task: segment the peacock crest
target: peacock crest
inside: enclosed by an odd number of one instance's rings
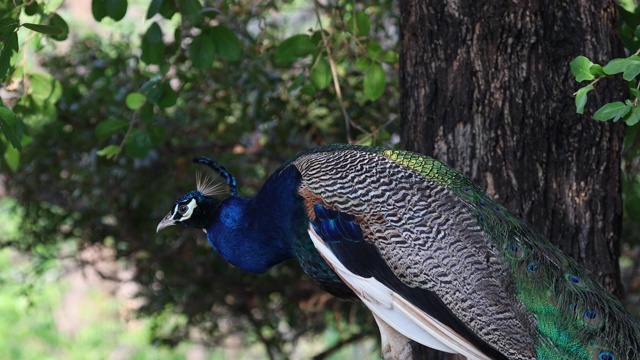
[[[211,197],[222,195],[227,193],[228,189],[226,183],[222,181],[219,177],[214,177],[207,173],[196,171],[196,190],[204,195],[204,196]]]

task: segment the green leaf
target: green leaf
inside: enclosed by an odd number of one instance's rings
[[[307,83],[307,79],[305,77],[302,73],[299,73],[291,84],[288,89],[289,92],[292,93],[299,90],[301,86]]]
[[[31,1],[24,9],[26,15],[31,16],[35,15],[36,14],[40,11],[40,7],[38,3],[35,1]]]
[[[275,48],[274,61],[277,65],[285,65],[301,58],[311,55],[315,55],[317,52],[317,44],[311,41],[310,37],[307,35],[299,34],[288,38],[281,43]]]
[[[147,101],[157,105],[158,101],[162,98],[162,90],[161,83],[158,81],[154,81],[152,82],[148,82],[149,86],[143,86],[140,91],[148,96],[147,97]]]
[[[150,25],[147,31],[144,36],[144,41],[146,41],[151,44],[162,44],[163,42],[163,34],[161,29],[157,22],[154,22],[154,23]]]
[[[632,126],[640,122],[640,108],[637,106],[632,106],[630,113],[626,116],[624,118],[625,123],[629,126]]]
[[[162,108],[167,108],[175,105],[177,101],[177,95],[170,85],[169,82],[165,81],[160,86],[162,91],[161,96],[157,102],[157,105]]]
[[[14,51],[14,52],[18,52],[19,48],[19,46],[17,38],[17,33],[15,32],[10,35],[10,36],[8,40],[3,44],[3,49],[7,48]]]
[[[377,61],[381,61],[381,57],[384,52],[383,48],[380,46],[378,42],[372,39],[369,39],[366,44],[366,49],[367,53],[371,59]]]
[[[69,28],[66,22],[61,16],[55,13],[49,17],[48,24],[59,29],[61,31],[60,34],[54,34],[49,38],[59,41],[63,41],[68,38]]]
[[[581,114],[583,114],[585,105],[586,105],[588,92],[594,89],[594,85],[590,85],[583,87],[578,90],[575,99],[576,113]]]
[[[640,74],[640,57],[636,56],[635,55],[635,59],[630,60],[625,68],[623,75],[623,78],[628,81],[631,81],[636,78],[637,75]]]
[[[193,24],[199,23],[202,19],[202,14],[199,12],[202,10],[202,6],[198,0],[181,0],[179,9],[181,14]]]
[[[139,118],[142,123],[146,125],[151,124],[155,119],[154,107],[152,103],[150,102],[145,102],[143,106],[140,108],[139,113]]]
[[[372,64],[372,60],[366,57],[362,56],[361,56],[355,61],[354,65],[357,69],[363,72],[367,70],[371,65]]]
[[[5,150],[4,157],[7,164],[12,171],[16,171],[19,165],[20,159],[20,154],[18,150],[14,147],[6,147]]]
[[[11,68],[11,60],[13,53],[18,51],[18,47],[17,34],[13,33],[5,43],[0,53],[0,81],[6,77],[9,72]]]
[[[145,108],[150,103],[157,104],[159,107],[164,108],[174,106],[177,100],[177,95],[167,81],[162,82],[155,80],[153,80],[146,83],[140,90],[141,93],[146,94],[146,102],[143,107],[145,116],[149,115],[149,116],[153,117],[153,108],[152,106]]]
[[[142,106],[146,100],[146,96],[143,94],[135,92],[131,93],[129,93],[126,97],[125,102],[128,108],[132,110],[136,110]]]
[[[386,84],[386,77],[384,71],[382,67],[379,63],[374,63],[365,75],[363,83],[364,91],[365,96],[370,100],[373,101],[379,98],[383,94]]]
[[[604,71],[603,67],[601,65],[597,64],[593,64],[589,69],[590,73],[596,76],[602,76],[600,77],[607,76],[607,75]]]
[[[317,50],[319,43],[320,45],[323,41],[323,33],[328,37],[332,36],[325,30],[317,30],[310,35],[310,39],[311,43],[315,45],[316,50]],[[313,52],[313,56],[317,54],[317,52]]]
[[[637,39],[640,39],[640,25],[639,25],[635,28],[634,35]]]
[[[189,58],[195,67],[202,70],[207,70],[212,66],[215,56],[215,51],[216,49],[214,40],[208,28],[201,32],[202,33],[194,37],[189,47]]]
[[[37,72],[39,73],[32,73],[29,78],[30,82],[31,97],[32,97],[37,106],[45,106],[48,104],[53,104],[62,96],[62,86],[59,81],[55,79],[50,73]]]
[[[21,147],[23,148],[28,145],[33,141],[33,137],[32,137],[28,135],[23,134],[21,140]],[[20,150],[19,148],[18,150]]]
[[[620,58],[611,60],[603,69],[608,75],[611,75],[624,72],[631,62],[640,60],[639,56],[633,55],[628,58]]]
[[[16,131],[17,120],[15,114],[9,109],[3,106],[0,106],[0,129],[12,145],[12,146],[18,150],[22,150],[20,139]]]
[[[19,25],[17,21],[15,19],[11,18],[2,18],[4,19],[0,19],[0,40],[4,40],[9,36],[15,32]]]
[[[371,26],[370,21],[367,15],[361,11],[356,12],[354,17],[351,18],[348,25],[351,33],[357,37],[366,36],[369,34]]]
[[[161,81],[161,79],[159,78],[153,78],[143,84],[140,89],[139,92],[143,94],[147,94],[148,95],[150,90],[157,86]]]
[[[633,87],[630,87],[629,90],[631,96],[635,98],[640,98],[640,90],[637,89]]]
[[[627,126],[625,132],[624,140],[623,144],[622,151],[630,154],[631,156],[636,157],[639,149],[635,145],[635,140],[640,132],[640,126]],[[629,177],[626,177],[628,181]],[[626,195],[626,189],[624,189]],[[626,198],[625,201],[626,203]]]
[[[6,1],[0,1],[0,18],[11,17],[16,18],[20,15],[16,11],[16,6],[22,4],[22,2]]]
[[[242,52],[242,44],[234,32],[225,26],[215,26],[211,28],[211,34],[217,53],[223,60],[232,61],[238,60]]]
[[[143,38],[141,46],[142,50],[141,59],[144,62],[148,64],[159,64],[162,62],[165,48],[162,37],[163,37],[161,29],[157,22],[153,22],[148,29]]]
[[[159,12],[164,18],[169,20],[177,13],[178,9],[178,3],[175,1],[174,1],[167,0],[163,1],[160,7]]]
[[[220,12],[220,11],[214,8],[210,7],[206,7],[201,10],[200,11],[201,14],[208,17],[213,18],[215,18]]]
[[[102,0],[104,3],[104,7],[106,16],[110,17],[116,21],[120,21],[126,14],[127,9],[128,5],[127,0]],[[94,4],[97,0],[93,0]]]
[[[326,87],[330,83],[332,76],[329,62],[323,57],[320,57],[317,62],[313,68],[310,73],[310,80],[313,85],[318,89],[322,89]]]
[[[618,14],[623,21],[632,29],[634,29],[638,26],[640,25],[640,18],[635,14],[625,9],[624,6],[616,6]],[[630,2],[634,10],[636,5],[632,3],[634,2]],[[626,1],[619,1],[618,4],[620,5]]]
[[[146,17],[147,20],[152,18],[152,17],[158,13],[159,13],[163,3],[163,0],[152,0],[147,10]]]
[[[105,0],[93,0],[92,3],[92,14],[95,20],[99,22],[105,17],[107,16]]]
[[[315,86],[313,84],[309,84],[307,83],[302,86],[300,90],[301,93],[308,96],[313,96],[311,95],[315,94],[316,90]]]
[[[107,157],[105,158],[110,159],[118,155],[119,151],[119,146],[115,145],[109,145],[104,148],[98,151],[97,150],[97,155]]]
[[[364,146],[373,146],[373,137],[369,136],[367,135],[369,134],[359,134],[356,138],[358,144]]]
[[[94,133],[98,141],[103,141],[108,139],[115,134],[116,134],[127,129],[129,125],[126,121],[115,119],[108,119],[98,123],[95,129],[94,128]]]
[[[593,116],[594,120],[606,121],[612,119],[615,121],[619,120],[622,116],[626,115],[631,109],[631,106],[626,105],[620,101],[606,104],[599,109]]]
[[[29,29],[43,34],[50,35],[58,35],[62,33],[62,30],[58,28],[53,26],[47,25],[28,23],[22,23],[22,26]]]
[[[378,61],[384,62],[390,64],[394,64],[398,63],[399,59],[399,55],[397,52],[389,50],[390,51],[384,51],[379,58],[380,60]]]
[[[181,46],[183,37],[182,34],[182,28],[180,27],[176,27],[174,30],[174,40],[172,46],[174,48],[173,52],[177,52],[177,48]]]
[[[128,155],[134,158],[140,158],[146,156],[152,147],[152,143],[150,135],[147,131],[136,131],[126,140],[124,149],[127,154]]]
[[[392,135],[391,133],[385,130],[381,129],[380,129],[375,137],[378,144],[382,144],[390,140]]]
[[[603,69],[607,74],[611,75],[623,72],[627,64],[627,59],[624,59],[620,58],[618,59],[614,59],[610,61],[609,62]]]
[[[590,69],[593,64],[589,59],[583,56],[578,56],[570,63],[570,67],[573,74],[577,82],[581,82],[585,80],[592,80],[596,77],[590,72]]]

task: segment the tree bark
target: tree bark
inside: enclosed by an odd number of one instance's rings
[[[622,294],[618,262],[622,212],[620,157],[624,128],[621,124],[595,122],[589,117],[602,103],[622,99],[626,93],[624,84],[608,81],[597,84],[598,98],[590,97],[586,115],[576,115],[572,93],[579,87],[572,77],[568,64],[578,55],[585,55],[599,64],[624,55],[622,45],[617,37],[615,5],[613,1],[557,1],[551,2],[402,0],[400,4],[401,49],[400,64],[402,147],[432,156],[464,172],[491,196],[515,214],[530,222],[560,248],[593,272],[604,285],[618,297]],[[452,358],[432,352],[421,358],[438,359]]]

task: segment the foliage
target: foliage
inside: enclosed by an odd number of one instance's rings
[[[211,250],[201,232],[169,231],[156,236],[154,229],[176,196],[193,188],[196,166],[189,162],[192,156],[206,155],[225,165],[237,178],[243,195],[254,193],[267,175],[294,153],[323,142],[345,142],[347,125],[357,129],[359,138],[372,144],[389,140],[397,101],[395,17],[391,2],[323,7],[301,10],[286,1],[174,2],[152,0],[147,10],[148,25],[141,36],[140,47],[95,36],[75,39],[71,31],[71,48],[63,54],[47,51],[47,35],[20,43],[21,55],[35,50],[42,67],[37,71],[13,57],[3,91],[4,107],[0,107],[3,135],[0,169],[13,169],[6,185],[23,215],[19,237],[1,239],[2,245],[33,253],[42,264],[60,254],[62,245],[72,241],[78,251],[100,245],[114,251],[116,259],[128,262],[136,269],[134,280],[141,285],[139,296],[146,300],[138,315],[151,317],[151,335],[156,342],[175,346],[196,330],[207,344],[218,344],[233,334],[246,333],[245,341],[262,343],[270,357],[286,357],[301,338],[320,333],[330,326],[341,330],[341,340],[350,339],[350,333],[371,334],[373,321],[360,304],[339,301],[320,291],[292,260],[259,277],[232,268]],[[287,6],[322,20],[324,30],[313,29],[287,37],[278,30],[285,22]],[[121,20],[127,1],[93,1],[92,13],[95,18]],[[21,13],[16,19],[26,16],[26,8],[17,7],[10,14]],[[42,11],[42,19],[52,12],[37,2]],[[299,44],[286,50],[293,40]]]
[[[612,59],[604,66],[594,63],[586,57],[581,55],[576,57],[570,64],[570,69],[577,82],[590,81],[590,83],[580,88],[574,94],[577,114],[583,114],[589,93],[595,89],[595,85],[601,80],[614,75],[620,74],[628,83],[630,97],[623,101],[616,101],[604,104],[592,115],[595,120],[605,121],[612,120],[616,122],[621,119],[628,125],[632,126],[640,122],[640,108],[638,103],[640,96],[640,83],[637,78],[640,73],[640,17],[640,8],[630,1],[620,1],[618,8],[620,16],[619,31],[626,48],[632,55],[625,58]]]
[[[264,25],[257,31],[248,24],[239,24],[232,15],[248,17],[253,21],[263,22],[265,14],[281,5],[275,0],[248,7],[240,1],[231,3],[209,4],[194,0],[178,2],[153,0],[147,10],[146,19],[151,22],[141,39],[141,52],[138,58],[148,80],[138,88],[127,88],[127,100],[133,95],[137,102],[134,108],[128,100],[129,109],[135,110],[129,121],[121,119],[105,119],[98,129],[101,136],[123,134],[120,145],[108,144],[97,154],[110,158],[117,157],[122,150],[130,157],[142,158],[161,143],[167,132],[151,123],[154,114],[175,106],[185,85],[177,72],[176,64],[189,64],[197,70],[208,71],[240,64],[243,59],[263,59],[279,68],[294,67],[296,76],[289,91],[299,88],[305,95],[312,96],[326,89],[333,79],[338,98],[342,98],[339,76],[347,81],[349,86],[363,88],[364,97],[360,96],[360,102],[372,101],[381,97],[387,86],[387,76],[382,67],[383,63],[391,65],[397,64],[398,56],[394,50],[384,50],[372,32],[370,17],[381,18],[389,7],[371,6],[358,11],[352,4],[321,10],[331,16],[331,32],[322,28],[290,37],[275,46]],[[31,34],[22,44],[18,45],[18,29],[25,28],[39,35],[30,41],[41,49],[41,35],[56,41],[66,39],[69,31],[67,24],[57,12],[38,2],[32,1],[27,5],[8,6],[0,15],[0,32],[3,49],[0,55],[0,78],[15,88],[16,103],[0,107],[0,128],[5,136],[1,144],[9,166],[15,170],[24,136],[23,119],[29,112],[42,113],[45,107],[51,109],[60,96],[60,84],[45,73],[31,73],[25,63],[17,60],[19,56],[26,57]],[[127,12],[127,0],[96,1],[92,1],[92,14],[98,22],[108,17],[119,22]],[[165,32],[174,17],[180,22],[169,41]],[[342,104],[349,140],[351,123],[347,108]],[[354,124],[366,137],[370,130],[365,130],[366,121],[362,124]],[[316,16],[321,25],[320,4],[315,2]],[[24,17],[34,18],[39,24],[19,21]],[[264,72],[267,65],[259,76],[272,76]],[[379,26],[374,30],[378,32],[385,27]],[[354,72],[362,73],[359,77],[353,76]]]
[[[637,295],[640,288],[634,278],[638,272],[640,255],[638,239],[640,234],[640,178],[640,150],[638,139],[640,135],[638,124],[640,120],[640,78],[640,7],[632,0],[619,0],[618,5],[618,10],[620,17],[618,26],[620,37],[627,51],[631,55],[624,58],[611,59],[605,66],[594,63],[586,57],[581,55],[576,57],[570,64],[571,71],[577,82],[590,81],[587,85],[581,87],[574,93],[576,110],[578,114],[583,114],[588,100],[588,94],[596,92],[596,85],[604,79],[615,77],[620,74],[627,84],[629,95],[627,99],[606,103],[593,113],[593,119],[600,121],[611,121],[616,122],[622,119],[628,125],[623,150],[623,196],[624,208],[621,263],[623,283],[627,284],[627,306],[637,309],[640,305],[640,299]]]
[[[640,108],[637,101],[640,97],[640,92],[636,78],[640,73],[640,58],[636,53],[626,58],[613,59],[604,67],[598,64],[594,64],[587,58],[583,56],[576,57],[570,64],[571,70],[578,82],[589,80],[593,80],[587,85],[579,89],[575,94],[576,112],[582,114],[587,101],[587,96],[589,92],[595,89],[595,84],[606,77],[622,73],[623,78],[630,83],[629,91],[632,97],[624,102],[618,101],[605,104],[593,114],[593,119],[603,121],[612,120],[615,122],[622,119],[629,125],[634,125],[640,121]]]
[[[41,72],[25,72],[27,58],[23,49],[31,44],[37,48],[42,46],[41,42],[46,40],[61,41],[67,38],[69,29],[65,21],[59,14],[44,3],[30,2],[17,5],[12,2],[4,2],[0,7],[0,41],[3,47],[0,51],[0,80],[5,81],[5,90],[22,93],[8,101],[4,97],[0,107],[0,151],[4,156],[7,166],[13,170],[17,168],[19,160],[19,151],[31,141],[31,137],[25,133],[25,122],[37,122],[55,117],[55,109],[54,105],[60,96],[62,90],[58,81],[47,73]],[[17,107],[22,110],[18,117],[10,108]],[[26,39],[21,42],[19,38]]]
[[[30,270],[25,258],[21,259],[16,251],[0,250],[0,281],[2,285],[0,292],[0,309],[3,315],[0,319],[0,333],[12,335],[0,337],[0,357],[4,359],[42,359],[61,358],[70,359],[103,358],[106,354],[125,353],[135,358],[172,359],[183,358],[190,345],[186,344],[174,352],[149,345],[150,329],[150,320],[139,321],[135,327],[127,327],[120,318],[116,299],[96,292],[89,291],[83,299],[88,302],[77,308],[77,316],[82,318],[82,325],[71,330],[62,331],[58,328],[59,322],[64,321],[56,313],[64,299],[64,295],[71,285],[67,282],[61,283],[58,278],[63,270],[60,264],[48,270],[45,276],[38,277],[35,284],[39,290],[25,294],[21,278]]]

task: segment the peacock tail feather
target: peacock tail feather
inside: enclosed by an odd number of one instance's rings
[[[565,255],[526,222],[512,215],[500,205],[492,200],[468,179],[457,171],[427,157],[408,152],[386,150],[383,155],[417,171],[424,176],[449,188],[459,197],[469,204],[486,236],[501,252],[509,266],[517,297],[534,316],[539,334],[535,345],[538,359],[558,359],[559,355],[574,359],[598,359],[602,360],[629,359],[639,356],[637,352],[640,347],[640,323],[623,307],[619,301],[601,286],[573,259]]]

